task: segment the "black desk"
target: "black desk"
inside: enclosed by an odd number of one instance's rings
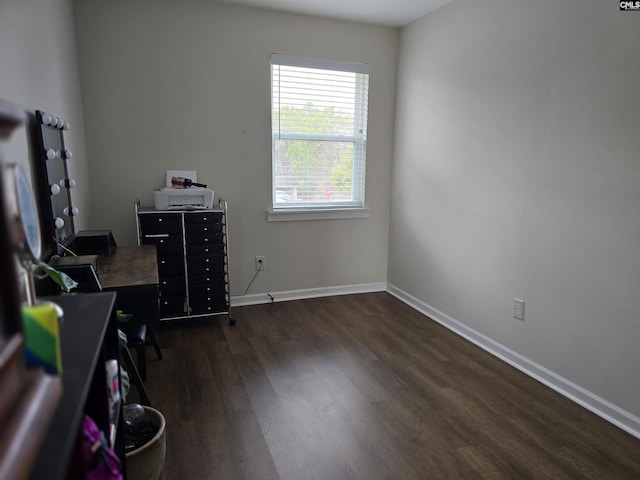
[[[157,293],[158,281],[158,275],[156,249],[155,245],[145,245],[141,246],[122,246],[117,248],[111,256],[100,257],[99,277],[103,289],[112,290],[121,290],[129,288],[140,289],[146,287],[155,288]]]
[[[100,257],[99,262],[100,266],[98,274],[103,291],[113,291],[117,293],[117,308],[127,314],[133,314],[133,322],[147,325],[147,331],[151,337],[159,357],[161,358],[160,348],[156,341],[155,336],[149,329],[155,328],[158,322],[159,312],[158,273],[156,255],[156,246],[119,246],[110,256]],[[140,402],[150,407],[151,403],[137,369],[133,367],[133,362],[128,349],[123,352],[130,376],[140,395]]]
[[[100,257],[100,266],[98,274],[103,291],[117,291],[117,308],[128,314],[133,314],[138,321],[153,325],[157,325],[159,314],[159,298],[156,247],[151,245],[143,246],[128,246],[118,247],[112,255],[105,257]]]
[[[159,311],[158,274],[156,255],[156,246],[123,246],[115,248],[109,256],[86,255],[78,257],[64,257],[55,259],[51,263],[54,267],[66,273],[80,284],[77,291],[83,292],[99,290],[117,292],[116,308],[128,314],[133,314],[134,319],[125,330],[134,323],[147,325],[147,333],[158,324]],[[140,393],[140,403],[151,406],[151,403],[138,370],[135,365],[128,349],[123,349],[123,359],[132,384]],[[160,359],[162,355],[155,335],[151,333],[153,344]],[[97,269],[97,280],[93,268]]]
[[[117,307],[125,313],[132,314],[138,319],[147,323],[155,324],[158,322],[159,306],[158,273],[155,246],[130,246],[118,247],[112,255],[105,257],[100,257],[100,268],[98,274],[103,290],[117,292]]]
[[[62,257],[51,262],[52,266],[66,273],[80,283],[78,291],[91,292],[100,288],[104,291],[112,291],[117,293],[116,308],[134,316],[135,323],[147,325],[147,333],[158,324],[159,311],[158,274],[155,245],[150,246],[124,246],[114,249],[109,256],[86,255],[78,257]],[[123,349],[123,358],[132,383],[140,393],[140,402],[150,407],[151,403],[142,380],[128,349]],[[155,335],[151,333],[152,341],[158,355],[161,359],[160,348]],[[98,279],[95,279],[94,268],[97,268]]]

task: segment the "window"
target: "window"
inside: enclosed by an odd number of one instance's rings
[[[280,210],[298,210],[364,208],[368,96],[368,65],[363,64],[280,55],[271,56],[272,86],[272,198],[274,212]]]

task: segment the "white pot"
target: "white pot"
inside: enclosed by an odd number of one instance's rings
[[[143,421],[147,421],[153,424],[157,428],[157,432],[150,441],[134,450],[126,453],[126,462],[127,478],[131,480],[158,480],[161,473],[165,457],[166,445],[165,420],[163,416],[159,411],[147,406],[143,406],[145,411]]]

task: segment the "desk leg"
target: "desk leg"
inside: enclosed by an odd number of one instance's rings
[[[236,322],[235,318],[232,317],[231,307],[232,306],[228,305],[228,312],[227,310],[229,325],[232,326],[236,324]]]
[[[125,347],[121,349],[123,356],[130,378],[137,389],[140,397],[140,401],[142,405],[152,406],[141,378],[129,351],[128,347]]]

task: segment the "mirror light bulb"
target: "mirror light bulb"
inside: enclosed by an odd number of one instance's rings
[[[54,222],[57,229],[59,229],[63,228],[65,223],[63,219],[59,217],[56,217],[55,222]]]
[[[76,181],[73,179],[69,179],[68,183],[69,187],[70,188],[74,188],[76,185]]]
[[[56,156],[56,151],[50,148],[46,150],[46,156],[47,160],[53,160]]]
[[[52,184],[54,185],[51,185],[51,193],[52,195],[56,195],[60,193],[60,186],[56,184]]]
[[[79,212],[78,208],[74,207],[72,207],[71,213],[73,216],[77,216]]]
[[[73,154],[72,151],[67,149],[66,151],[65,149],[65,158],[68,159],[72,158]]]

